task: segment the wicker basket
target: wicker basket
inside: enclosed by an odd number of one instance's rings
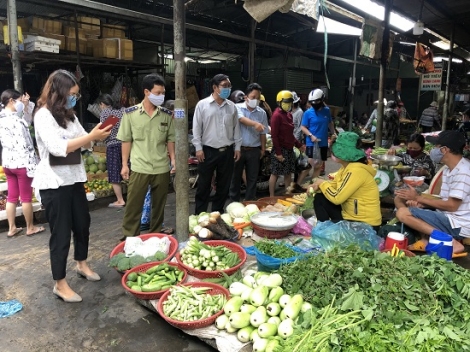
[[[291,232],[291,229],[277,231],[264,229],[252,223],[251,226],[252,226],[254,231],[258,236],[263,237],[270,239],[277,239],[285,237]]]
[[[129,270],[122,276],[121,283],[125,290],[129,292],[139,299],[147,300],[151,300],[160,298],[168,289],[152,292],[142,292],[133,290],[126,285],[128,275],[133,272],[145,272],[149,269],[160,264],[156,263],[146,263],[138,266]],[[188,273],[182,268],[180,268],[177,263],[168,263],[169,266],[179,267],[179,270],[184,272],[182,280],[177,285],[184,283],[187,279]]]
[[[400,249],[400,251],[404,252],[406,257],[415,257],[416,255],[416,254],[406,249]],[[391,249],[383,249],[385,250],[381,250],[381,252],[386,253],[391,252]]]
[[[157,261],[148,263],[155,265],[162,262],[167,262],[171,260],[174,256],[178,249],[178,242],[173,236],[159,233],[148,233],[150,234],[145,234],[137,236],[144,241],[150,238],[155,237],[162,238],[167,237],[170,241],[170,246],[168,256],[162,261]],[[114,248],[110,254],[110,258],[124,251],[125,241],[123,241]],[[125,272],[119,270],[115,266],[115,268],[121,274]]]
[[[233,274],[240,269],[242,265],[246,262],[247,255],[244,249],[239,245],[228,241],[220,240],[209,240],[204,242],[204,244],[210,246],[214,247],[222,245],[226,247],[233,252],[237,254],[240,259],[240,263],[234,267],[224,270],[220,270],[208,271],[195,269],[185,265],[181,259],[180,252],[176,253],[175,257],[181,267],[187,271],[189,275],[193,276],[200,279],[209,278],[215,278],[223,276],[222,273],[224,273],[229,276]]]
[[[162,296],[158,302],[157,309],[162,318],[166,321],[171,325],[180,329],[184,329],[189,330],[207,327],[213,324],[218,317],[223,314],[223,308],[215,314],[207,318],[189,322],[174,320],[166,316],[163,312],[163,304],[168,298],[170,291],[166,291]],[[213,283],[207,282],[193,282],[191,283],[183,284],[184,286],[193,287],[208,287],[211,289],[206,292],[212,295],[222,294],[225,295],[226,299],[230,299],[230,294],[228,290],[221,286]]]

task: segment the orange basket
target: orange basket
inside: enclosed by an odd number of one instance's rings
[[[178,242],[173,236],[159,233],[148,233],[150,234],[145,234],[137,236],[144,241],[150,238],[155,237],[162,238],[166,237],[170,240],[170,244],[168,256],[162,261],[149,262],[153,264],[157,265],[158,263],[170,261],[174,256],[178,249]],[[116,246],[110,253],[110,258],[124,251],[125,241],[123,241]],[[121,274],[125,272],[118,270],[116,266],[115,269]]]
[[[264,202],[270,204],[268,205],[273,205],[278,202],[276,201],[279,199],[284,200],[290,196],[275,196],[273,197],[266,197],[258,199],[259,202]]]
[[[277,239],[285,237],[290,233],[292,229],[282,230],[278,231],[272,230],[267,230],[262,228],[258,226],[253,223],[251,223],[251,225],[256,235],[270,239]]]
[[[225,270],[220,270],[208,271],[196,269],[190,267],[184,264],[181,259],[180,252],[176,253],[175,257],[179,265],[180,266],[187,271],[189,275],[193,276],[200,279],[208,278],[212,278],[223,277],[222,272],[229,276],[233,274],[240,269],[242,265],[246,262],[247,255],[244,249],[239,245],[228,241],[222,240],[209,240],[202,242],[207,245],[214,247],[222,245],[238,255],[240,263],[233,267]]]
[[[149,269],[160,264],[157,264],[163,262],[155,262],[153,263],[146,263],[133,268],[129,270],[122,276],[121,283],[125,290],[131,293],[137,298],[145,300],[151,300],[160,298],[168,289],[151,292],[142,292],[133,290],[126,285],[128,275],[133,272],[145,272]],[[187,279],[188,274],[184,269],[179,267],[177,263],[172,263],[168,263],[168,265],[180,268],[178,269],[184,272],[183,277],[181,281],[177,285],[184,283]]]
[[[168,298],[170,291],[166,291],[162,296],[158,302],[157,309],[162,318],[166,321],[171,325],[178,328],[183,329],[189,330],[207,327],[213,324],[218,317],[223,314],[223,306],[220,311],[211,316],[207,318],[188,322],[184,321],[173,320],[167,316],[163,313],[163,304]],[[208,287],[211,289],[205,292],[211,295],[223,294],[227,300],[230,299],[230,292],[222,286],[213,283],[207,282],[193,282],[189,283],[183,284],[183,286],[194,287]]]
[[[416,255],[416,254],[406,249],[400,249],[401,252],[404,252],[406,257],[415,257]],[[381,252],[386,253],[391,252],[391,250],[389,249],[383,249],[385,250],[381,250]]]

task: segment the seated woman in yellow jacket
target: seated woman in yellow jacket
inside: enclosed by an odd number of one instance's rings
[[[367,223],[376,229],[382,224],[382,219],[380,206],[379,191],[374,178],[376,170],[367,163],[367,159],[363,150],[359,148],[361,143],[358,134],[351,132],[341,132],[331,147],[332,159],[341,165],[341,166],[334,179],[330,181],[319,179],[311,186],[315,192],[314,207],[316,216],[319,221],[325,221],[330,220],[334,222],[344,220]]]

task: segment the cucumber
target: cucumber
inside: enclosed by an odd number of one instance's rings
[[[137,273],[133,272],[131,273],[127,276],[127,280],[130,281],[137,281]]]

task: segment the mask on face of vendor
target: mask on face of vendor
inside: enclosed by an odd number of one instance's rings
[[[323,108],[323,102],[319,102],[321,103],[316,103],[312,104],[312,106],[315,110],[319,110],[322,106]]]
[[[441,162],[444,155],[441,150],[442,149],[437,147],[432,149],[431,149],[430,153],[430,157],[433,162],[437,164],[438,164]]]
[[[283,111],[290,112],[292,109],[292,103],[281,103],[281,108]]]
[[[413,158],[415,158],[419,156],[422,152],[422,150],[417,150],[407,149],[407,153]]]

